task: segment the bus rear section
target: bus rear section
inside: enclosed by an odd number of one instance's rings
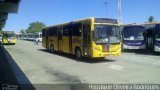
[[[2,43],[5,44],[14,44],[15,46],[16,43],[16,39],[17,41],[15,33],[12,31],[4,31],[2,39]]]
[[[121,54],[121,50],[120,35],[117,22],[113,19],[103,18],[86,18],[88,19],[84,19],[62,24],[52,26],[44,28],[42,31],[42,45],[45,49],[46,48],[51,51],[55,51],[62,52],[66,53],[73,54],[78,58],[82,57],[97,58],[103,57],[103,58],[110,55],[117,56]]]
[[[140,25],[126,25],[128,26],[124,26],[122,32],[122,45],[123,43],[122,48],[125,49],[146,49],[145,36],[144,35],[145,27]]]
[[[153,51],[160,52],[160,24],[154,24],[152,25],[145,30],[146,38],[146,40],[147,48]]]

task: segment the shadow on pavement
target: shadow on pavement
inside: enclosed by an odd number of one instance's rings
[[[124,50],[121,52],[132,53],[143,55],[149,55],[156,56],[160,56],[160,53],[158,52],[154,52],[151,50],[134,50],[130,49],[132,50]]]
[[[16,63],[8,52],[3,46],[3,45],[0,44],[0,90],[35,90],[35,89],[32,84],[31,84],[29,80],[20,68]]]
[[[40,51],[46,52],[52,54],[60,56],[74,60],[76,60],[78,62],[93,63],[97,63],[106,62],[113,62],[117,60],[106,59],[102,58],[85,58],[85,57],[81,59],[77,59],[74,55],[65,53],[55,52],[50,52],[49,50],[45,49],[37,49]]]

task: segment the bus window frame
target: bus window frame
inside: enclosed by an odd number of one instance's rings
[[[81,36],[82,33],[81,28],[82,24],[80,23],[75,23],[73,24],[72,25],[72,29],[71,33],[72,31],[72,36]]]

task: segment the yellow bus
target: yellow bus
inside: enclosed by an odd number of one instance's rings
[[[88,18],[60,24],[47,27],[43,28],[42,33],[42,46],[53,52],[56,51],[72,54],[76,55],[77,58],[85,57],[94,58],[103,58],[110,55],[117,56],[119,56],[121,53],[121,49],[120,34],[119,27],[117,23],[117,20],[113,19],[105,18],[95,18],[91,17],[93,18]]]
[[[5,44],[14,44],[15,46],[16,42],[16,33],[15,35],[14,31],[4,31],[3,34],[2,39],[2,43]]]

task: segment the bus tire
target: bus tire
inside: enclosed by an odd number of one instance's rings
[[[54,47],[55,46],[51,45],[50,50],[53,54],[54,51]]]
[[[81,50],[78,48],[76,48],[75,53],[76,58],[80,59],[82,56]]]

